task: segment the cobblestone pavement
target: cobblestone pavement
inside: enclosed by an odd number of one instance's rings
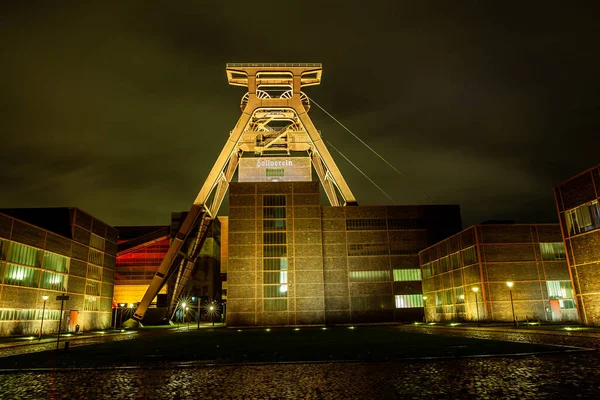
[[[495,340],[541,344],[559,346],[570,346],[587,348],[600,350],[600,335],[592,336],[580,336],[576,333],[546,333],[533,331],[532,333],[520,331],[516,332],[504,331],[481,330],[474,328],[469,329],[446,327],[431,327],[420,325],[416,326],[410,325],[400,325],[396,327],[400,331],[423,333],[438,335],[444,335],[457,336],[480,339]]]
[[[0,374],[0,397],[8,399],[268,399],[521,399],[550,399],[597,398],[600,393],[600,372],[596,367],[600,360],[597,351],[556,355],[489,358],[383,363],[293,364],[191,368],[116,370],[105,371],[91,370],[33,373]]]
[[[588,399],[600,397],[600,353],[595,351],[526,356],[482,357],[447,359],[408,360],[389,362],[309,363],[290,363],[259,365],[206,366],[190,364],[147,364],[141,368],[75,369],[53,370],[34,372],[15,372],[0,374],[0,399],[243,399]],[[592,337],[580,337],[517,332],[500,332],[446,328],[413,327],[397,327],[402,330],[488,339],[539,343],[600,349],[600,339]]]

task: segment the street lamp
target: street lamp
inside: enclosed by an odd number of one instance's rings
[[[214,315],[215,307],[214,305],[210,305],[209,310],[210,310],[212,326],[214,327]]]
[[[513,322],[513,326],[517,326],[515,315],[513,299],[512,292],[512,288],[514,284],[512,281],[509,281],[505,283],[508,286],[509,290],[511,305]]]
[[[472,290],[475,294],[476,298],[476,304],[477,318],[477,322],[478,328],[480,325],[480,321],[478,305],[478,294],[479,288],[477,287],[473,287]]]
[[[182,316],[182,323],[183,321],[184,315],[187,304],[188,303],[184,302],[181,304]],[[179,330],[179,326],[178,324],[178,328]]]
[[[120,328],[122,326],[123,312],[123,308],[125,308],[127,304],[125,303],[119,303],[118,305],[121,311],[120,312],[120,320],[119,324]]]
[[[184,316],[187,317],[188,312],[189,308],[189,307],[186,306],[185,308],[185,312]],[[187,318],[186,317],[187,323],[187,328],[189,331],[189,319]]]
[[[426,304],[427,296],[422,296],[423,301],[424,305],[424,318],[426,324],[427,322],[427,315]]]
[[[43,328],[44,317],[45,311],[46,301],[48,300],[49,296],[45,295],[42,297],[43,301],[43,309],[41,323],[40,329],[39,336],[38,340],[42,340],[41,339]]]

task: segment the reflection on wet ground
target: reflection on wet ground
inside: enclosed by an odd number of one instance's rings
[[[0,375],[0,398],[65,399],[83,398],[106,399],[221,399],[236,398],[285,399],[447,399],[505,398],[524,399],[550,399],[595,398],[600,396],[600,354],[596,351],[523,356],[445,359],[437,360],[406,360],[389,362],[309,363],[287,363],[260,365],[213,366],[191,365],[186,367],[168,366],[148,363],[141,368],[86,369],[4,373]],[[593,337],[576,337],[517,332],[500,332],[421,327],[397,327],[401,330],[483,339],[515,341],[551,345],[600,348],[600,341]]]

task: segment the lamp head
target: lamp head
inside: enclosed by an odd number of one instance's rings
[[[45,295],[43,297],[42,295],[42,299],[45,301],[48,300],[49,296]]]
[[[477,293],[479,290],[479,288],[477,287],[473,287],[472,290],[473,292]]]
[[[505,283],[507,284],[506,285],[510,288],[512,288],[514,284],[514,282],[510,281],[509,281]]]
[[[186,302],[182,303],[182,308],[184,308],[185,309],[187,304],[185,303]]]

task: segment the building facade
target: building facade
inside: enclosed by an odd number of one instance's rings
[[[116,227],[119,233],[118,251],[117,255],[114,294],[114,303],[123,305],[137,304],[146,292],[151,281],[167,252],[169,247],[170,226],[129,226],[127,227]],[[164,287],[159,294],[166,294],[166,287]]]
[[[103,222],[76,208],[50,208],[46,209],[6,209],[0,211],[0,276],[2,280],[0,287],[0,335],[36,335],[40,333],[42,314],[44,314],[43,333],[56,333],[61,322],[61,331],[103,329],[111,326],[111,317],[117,243],[117,231]],[[69,299],[64,302],[61,316],[61,301],[55,300],[58,295],[67,295]]]
[[[582,324],[600,326],[600,183],[600,164],[555,186],[554,191],[559,219],[567,254],[567,260],[576,295],[577,304]]]
[[[422,319],[423,309],[418,251],[460,230],[460,212],[458,206],[380,206],[368,207],[352,206],[342,207],[320,206],[320,187],[318,182],[248,183],[231,183],[229,190],[229,246],[227,278],[227,325],[232,326],[318,325],[415,320]]]
[[[571,282],[559,225],[555,224],[537,224],[533,225],[513,224],[479,224],[471,227],[420,252],[419,256],[423,279],[423,289],[427,321],[513,321],[513,311],[517,320],[574,321],[578,319]]]

